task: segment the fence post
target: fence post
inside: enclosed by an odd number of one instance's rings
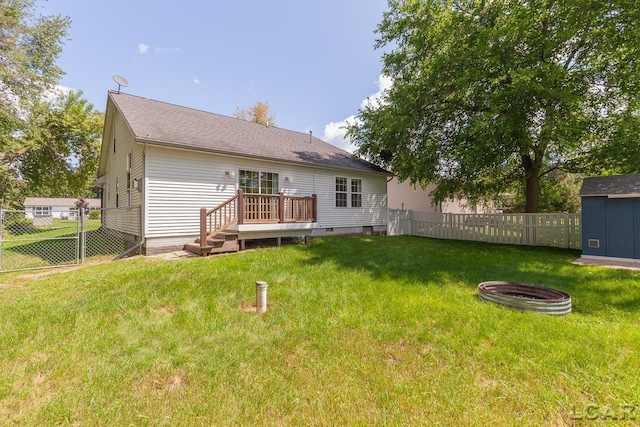
[[[284,203],[285,205],[285,201],[284,194],[280,191],[278,199],[277,214],[279,218],[278,223],[284,223],[285,208]]]
[[[238,224],[241,225],[243,224],[244,216],[244,203],[243,190],[238,188],[237,193],[237,210]]]
[[[85,208],[79,207],[78,211],[80,219],[80,232],[78,237],[79,255],[79,262],[84,264],[86,257],[86,229],[85,212]]]
[[[569,230],[570,232],[569,223],[569,219],[568,212],[564,211],[566,212],[563,212],[564,229],[565,237],[564,241],[565,243],[565,248],[569,248],[570,246],[570,241]]]
[[[200,211],[200,244],[201,252],[206,245],[207,247],[207,235],[206,222],[207,212],[206,208],[201,208]]]
[[[2,271],[2,262],[3,242],[4,222],[4,214],[2,209],[0,206],[0,271]]]
[[[312,207],[313,223],[317,223],[318,219],[317,210],[317,194],[312,194]]]

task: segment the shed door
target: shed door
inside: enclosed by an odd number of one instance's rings
[[[607,240],[607,256],[611,257],[630,258],[635,258],[635,244],[634,239],[635,235],[634,218],[634,199],[608,199],[607,204],[606,216]]]

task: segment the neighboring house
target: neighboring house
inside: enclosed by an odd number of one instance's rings
[[[395,177],[389,181],[387,186],[388,200],[388,205],[390,209],[410,210],[421,212],[452,213],[484,213],[487,211],[481,207],[476,206],[464,200],[455,199],[433,204],[429,193],[434,189],[434,185],[429,185],[426,189],[419,185],[411,185],[408,179],[402,183]]]
[[[579,194],[581,198],[582,210],[582,257],[611,258],[640,261],[640,174],[634,175],[625,175],[585,178]]]
[[[195,251],[193,242],[196,237],[207,234],[199,245],[203,253],[215,252],[213,237],[234,240],[231,250],[248,239],[274,238],[328,234],[385,233],[387,224],[387,180],[390,174],[336,147],[308,134],[286,130],[122,93],[109,92],[97,182],[103,187],[103,206],[108,208],[141,206],[141,231],[134,227],[118,229],[130,239],[141,242],[146,255],[177,249],[189,244],[189,249]],[[103,227],[119,228],[103,216]]]
[[[79,199],[75,198],[45,198],[27,197],[24,202],[25,214],[26,218],[38,219],[45,218],[68,219],[72,219],[76,218],[77,212],[76,203]],[[88,209],[101,209],[101,199],[84,199],[88,204]],[[40,221],[41,225],[45,225],[43,221]]]

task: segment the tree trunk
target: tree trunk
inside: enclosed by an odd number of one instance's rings
[[[539,190],[539,180],[538,173],[534,173],[530,175],[527,175],[526,182],[526,198],[525,213],[537,213],[539,208],[538,204]]]
[[[536,159],[532,160],[530,156],[523,156],[522,161],[525,173],[526,184],[525,193],[526,198],[525,211],[527,213],[538,213],[539,205],[539,177],[541,166],[541,160]]]

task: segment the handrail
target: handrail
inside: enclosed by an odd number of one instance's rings
[[[201,208],[200,213],[200,244],[201,248],[207,246],[207,240],[213,237],[238,221],[236,202],[238,195],[232,197],[220,205],[208,211],[206,208]]]
[[[282,193],[273,195],[244,194],[240,188],[236,195],[211,210],[200,208],[200,246],[204,249],[207,245],[207,240],[213,237],[235,223],[239,224],[309,222],[317,222],[317,196],[289,196]]]

